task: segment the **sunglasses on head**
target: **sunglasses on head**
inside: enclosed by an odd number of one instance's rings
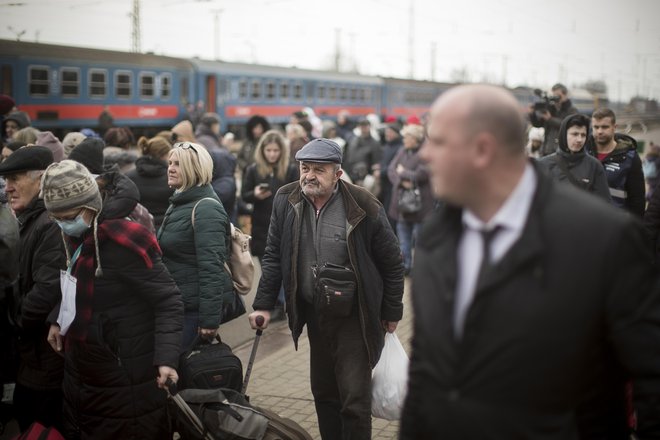
[[[179,143],[176,147],[178,148],[185,149],[190,149],[196,153],[194,154],[198,154],[198,152],[194,145],[194,144],[187,142],[181,142],[183,143]]]

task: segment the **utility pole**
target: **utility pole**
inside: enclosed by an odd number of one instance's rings
[[[214,56],[215,60],[220,60],[220,19],[223,9],[217,9],[212,11],[214,14]]]
[[[408,54],[409,68],[409,72],[408,76],[412,79],[414,76],[414,21],[414,0],[410,0],[409,13],[409,22],[408,45]]]
[[[140,0],[133,0],[133,11],[130,15],[132,19],[132,32],[131,36],[132,42],[132,52],[137,53],[141,52],[141,41],[140,18]]]
[[[341,30],[340,28],[335,28],[335,45],[336,43],[335,52],[335,61],[334,59],[335,70],[338,71],[340,70],[341,58],[341,46],[340,42]]]

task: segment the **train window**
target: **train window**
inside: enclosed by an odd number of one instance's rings
[[[359,89],[357,90],[358,94],[358,98],[357,98],[360,102],[364,102],[365,101],[365,97],[366,93],[365,94],[365,89]]]
[[[262,84],[260,80],[253,80],[252,82],[251,91],[251,95],[252,99],[260,99],[262,95]]]
[[[143,99],[154,99],[155,93],[155,74],[148,72],[142,72],[139,74],[140,88],[140,97]]]
[[[280,98],[283,99],[288,99],[289,97],[289,84],[285,82],[284,82],[280,84]]]
[[[247,92],[248,87],[247,82],[246,80],[240,80],[239,83],[239,99],[244,100],[246,99],[248,95],[248,90]]]
[[[45,66],[33,66],[29,68],[29,90],[30,96],[45,96],[49,95],[50,89],[49,68]]]
[[[180,99],[182,103],[188,103],[189,93],[189,79],[187,75],[185,75],[180,78]]]
[[[332,86],[333,87],[329,87],[329,99],[332,101],[336,100],[337,96],[337,91],[336,87]]]
[[[343,87],[341,89],[340,87],[340,92],[339,99],[342,100],[342,101],[347,99],[347,88]]]
[[[326,87],[321,85],[318,88],[318,92],[317,92],[319,100],[323,100],[325,99],[326,91]]]
[[[80,68],[65,68],[67,67],[61,69],[60,73],[61,75],[61,93],[63,97],[79,97],[80,75]]]
[[[172,81],[172,77],[170,73],[163,73],[160,77],[161,92],[160,93],[161,99],[165,100],[169,99],[171,95]]]
[[[275,99],[276,95],[275,84],[273,81],[268,81],[266,84],[266,98],[270,100]]]
[[[302,85],[298,83],[296,84],[294,84],[294,86],[293,95],[294,99],[301,99],[302,97]]]
[[[127,71],[116,71],[115,74],[115,93],[116,97],[121,98],[127,99],[131,97],[132,93],[132,77],[131,72]]]
[[[351,88],[350,91],[350,98],[352,101],[356,101],[358,98],[358,90],[354,88]]]
[[[99,69],[90,69],[89,74],[88,72],[89,96],[92,98],[105,98],[107,93],[107,71]]]
[[[364,89],[364,100],[367,101],[367,102],[372,100],[372,90],[368,88],[366,89]]]

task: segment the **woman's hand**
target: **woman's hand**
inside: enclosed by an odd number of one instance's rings
[[[52,324],[50,327],[47,338],[47,340],[55,352],[63,356],[62,350],[63,346],[62,341],[62,337],[60,333],[60,326],[56,324]]]
[[[204,339],[208,340],[212,340],[215,336],[217,332],[218,328],[205,329],[207,328],[199,328],[198,331],[199,335]]]
[[[271,196],[272,192],[267,185],[266,187],[262,184],[258,185],[254,188],[254,196],[259,200],[263,200]]]
[[[178,379],[178,375],[175,369],[167,366],[159,366],[158,369],[159,375],[157,378],[157,383],[159,388],[163,389],[167,389],[166,383],[169,378],[172,382],[177,383]]]

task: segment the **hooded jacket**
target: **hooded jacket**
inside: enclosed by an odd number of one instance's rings
[[[575,186],[600,197],[609,203],[613,203],[609,191],[607,179],[604,169],[598,160],[586,153],[584,146],[580,151],[576,152],[571,151],[568,147],[567,140],[567,133],[569,124],[577,118],[584,118],[584,115],[571,115],[564,119],[561,124],[558,137],[559,149],[554,153],[539,160],[540,164],[550,175],[555,181],[569,183]]]
[[[150,156],[140,156],[136,162],[136,168],[125,175],[132,180],[139,190],[139,197],[140,201],[154,217],[155,229],[159,228],[169,204],[169,199],[175,191],[167,185],[167,163],[160,159]]]
[[[339,180],[338,187],[342,194],[346,216],[347,245],[351,265],[358,278],[357,297],[362,333],[371,366],[376,366],[384,344],[382,321],[400,321],[403,311],[402,303],[404,270],[398,242],[390,226],[384,209],[374,196],[365,189]],[[275,196],[265,255],[262,260],[262,275],[253,305],[253,310],[272,310],[275,306],[280,288],[283,284],[286,296],[286,308],[295,347],[306,321],[304,301],[299,290],[298,264],[302,214],[306,208],[307,200],[303,197],[300,185],[298,181],[282,186]]]
[[[615,133],[616,147],[607,156],[600,160],[605,170],[611,195],[614,205],[625,209],[642,218],[644,214],[646,205],[645,192],[645,184],[641,160],[637,152],[637,143],[635,139],[622,133]],[[587,152],[596,158],[598,153],[592,137],[590,137],[587,146]]]

